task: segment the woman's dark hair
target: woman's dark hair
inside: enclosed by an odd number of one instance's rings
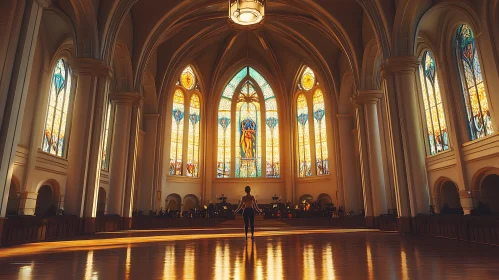
[[[250,186],[246,186],[245,188],[245,192],[249,194],[251,190]]]

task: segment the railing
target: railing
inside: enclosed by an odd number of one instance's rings
[[[499,216],[473,216],[451,215],[419,215],[414,218],[413,230],[416,234],[428,236],[442,237],[474,242],[499,245]]]
[[[379,215],[381,216],[377,217],[377,224],[379,229],[383,231],[398,231],[398,219],[396,215]]]
[[[41,218],[33,216],[21,216],[19,217],[15,217],[7,218],[4,223],[1,241],[1,246],[34,242],[55,240],[73,237],[79,234],[78,216],[57,216],[46,218]]]
[[[123,220],[119,215],[103,215],[101,216],[96,217],[95,223],[96,229],[95,227],[96,232],[109,232],[118,231],[124,228],[122,224]]]
[[[143,229],[160,229],[164,228],[193,227],[213,227],[228,219],[222,218],[171,218],[159,216],[138,216],[133,218],[132,225],[132,229],[140,230]]]
[[[305,226],[322,226],[329,227],[352,228],[365,228],[365,218],[362,216],[342,216],[340,217],[325,217],[303,218],[290,218],[282,219],[282,223],[283,222],[291,226],[298,226],[296,227]]]

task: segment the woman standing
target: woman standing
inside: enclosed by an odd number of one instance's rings
[[[252,234],[251,238],[254,239],[254,228],[255,210],[262,214],[262,212],[257,206],[255,198],[250,194],[251,190],[252,189],[248,186],[245,187],[246,196],[243,196],[240,204],[234,213],[237,214],[240,209],[243,209],[243,215],[245,227],[245,236],[247,241],[248,227],[249,224],[251,227],[251,234]]]

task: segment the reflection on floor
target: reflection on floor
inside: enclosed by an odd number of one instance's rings
[[[365,230],[348,230],[289,228],[278,229],[259,229],[255,242],[245,241],[240,229],[218,229],[178,230],[113,233],[99,235],[96,239],[32,244],[0,249],[0,279],[190,279],[471,279],[493,279],[499,275],[499,247],[441,239],[409,236]]]

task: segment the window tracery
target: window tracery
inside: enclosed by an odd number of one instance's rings
[[[324,175],[329,174],[328,153],[328,142],[327,125],[325,117],[326,115],[326,109],[324,95],[318,84],[315,73],[307,66],[301,75],[298,94],[296,101],[296,117],[297,125],[298,177],[307,177],[315,175]],[[311,145],[314,145],[315,159],[311,150]]]
[[[471,140],[475,140],[493,134],[494,132],[487,98],[487,94],[483,80],[482,72],[473,32],[469,25],[463,24],[458,29],[456,37],[456,51],[459,67],[463,96],[469,128],[469,132]]]
[[[427,50],[423,52],[422,58],[422,62],[420,66],[420,80],[422,92],[421,92],[424,108],[424,114],[426,123],[428,142],[430,155],[432,155],[449,149],[449,139],[445,116],[439,84],[435,61],[431,52]]]
[[[280,177],[279,144],[279,121],[277,105],[277,101],[271,86],[263,76],[251,67],[245,67],[235,75],[222,92],[218,110],[217,178],[244,178],[259,177],[276,178]]]
[[[191,66],[187,66],[181,74],[178,81],[173,95],[171,117],[170,162],[169,175],[178,176],[199,177],[200,132],[201,112],[201,105],[200,94],[194,72]]]
[[[67,145],[66,141],[69,124],[69,117],[68,117],[71,106],[72,75],[70,67],[64,59],[59,59],[53,70],[50,86],[49,98],[47,114],[46,116],[44,133],[42,141],[42,151],[61,157],[64,157],[67,153],[66,149]]]

